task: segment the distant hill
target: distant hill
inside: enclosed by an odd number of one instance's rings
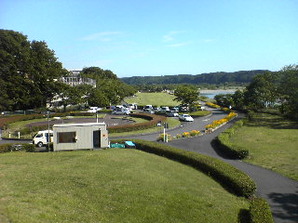
[[[250,83],[253,77],[257,74],[262,74],[269,70],[252,70],[250,71],[224,72],[220,72],[206,73],[194,75],[186,74],[173,75],[157,76],[138,76],[121,78],[121,80],[127,84],[131,85],[135,85],[164,84],[216,84],[230,83],[241,84]]]

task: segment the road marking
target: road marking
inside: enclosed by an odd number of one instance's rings
[[[206,122],[210,120],[211,119],[206,119],[202,120],[202,121]]]

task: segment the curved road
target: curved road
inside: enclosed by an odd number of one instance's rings
[[[298,223],[298,182],[285,177],[270,170],[243,162],[240,160],[233,160],[226,157],[218,151],[216,149],[212,144],[212,140],[221,132],[232,125],[236,121],[244,117],[240,115],[240,116],[224,126],[212,133],[202,136],[186,139],[182,139],[170,141],[168,144],[175,147],[186,150],[205,154],[217,158],[229,163],[239,169],[248,174],[257,184],[257,195],[267,200],[271,208],[271,209],[275,223]],[[227,115],[221,112],[213,110],[213,115],[209,117],[196,118],[193,123],[187,123],[183,124],[183,127],[175,128],[166,132],[172,135],[180,134],[184,131],[199,130],[203,130],[205,125],[210,123],[214,120],[222,118]],[[146,134],[146,135],[130,137],[152,141],[156,140],[159,134],[158,132],[154,134]]]

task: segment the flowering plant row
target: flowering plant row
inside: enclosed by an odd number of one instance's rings
[[[213,108],[220,108],[220,106],[216,104],[210,102],[206,102],[206,105]]]
[[[226,123],[232,119],[233,118],[237,116],[237,113],[233,112],[230,112],[225,118],[218,120],[213,121],[212,123],[205,126],[205,127],[207,130],[210,129],[214,129],[225,123]]]
[[[166,136],[163,135],[165,134],[160,134],[157,140],[158,141],[164,141],[165,137],[169,142],[170,141],[174,139],[185,138],[193,137],[201,134],[201,132],[197,130],[193,130],[189,132],[183,132],[182,134],[178,134],[175,136],[174,137],[169,134],[166,134]]]
[[[225,112],[229,112],[230,110],[230,109],[226,107],[222,107],[216,104],[210,102],[206,102],[206,105],[213,108],[219,109]]]

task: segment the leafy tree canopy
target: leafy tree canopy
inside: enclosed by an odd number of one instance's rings
[[[199,97],[199,93],[198,88],[194,87],[196,86],[188,85],[179,85],[174,92],[175,97],[176,96],[175,100],[181,102],[181,104],[186,104],[191,105],[195,102],[198,101]]]
[[[98,67],[90,67],[88,68],[84,68],[81,74],[84,77],[88,77],[96,80],[96,88],[91,93],[88,101],[89,105],[98,106],[102,107],[114,104],[120,103],[125,97],[133,95],[137,91],[133,87],[128,85],[124,83],[118,78],[116,74],[109,70],[104,70]]]
[[[279,109],[282,114],[293,119],[298,119],[298,65],[290,65],[284,67],[278,72],[267,72],[255,76],[250,84],[242,91],[238,90],[232,96],[228,95],[220,95],[215,98],[219,104],[226,106],[229,104],[233,104],[237,109],[252,110],[258,111],[269,108],[278,110]]]
[[[56,84],[56,80],[68,72],[62,68],[62,64],[58,61],[53,50],[50,50],[44,41],[29,41],[26,36],[18,32],[0,29],[0,87],[1,91],[0,100],[0,110],[25,109],[43,107],[59,90],[59,84]]]

